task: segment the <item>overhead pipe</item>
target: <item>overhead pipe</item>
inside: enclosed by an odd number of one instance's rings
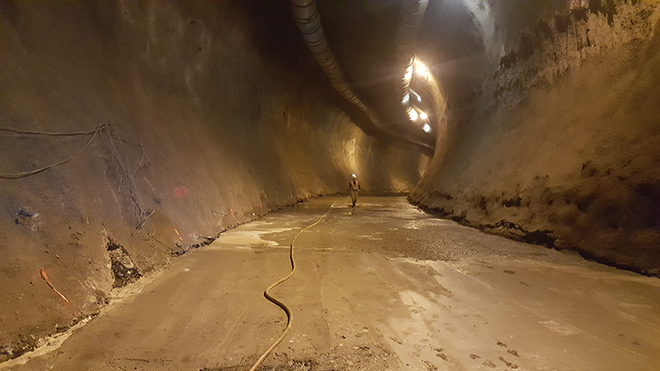
[[[402,133],[398,132],[391,127],[382,122],[375,110],[365,104],[355,93],[348,84],[342,69],[329,44],[322,26],[321,19],[316,2],[316,0],[290,0],[290,7],[298,28],[307,46],[335,89],[340,95],[363,111],[375,126],[384,131],[396,136],[402,136]],[[414,143],[432,150],[434,147],[410,136],[410,133],[403,136]]]
[[[428,4],[428,0],[402,0],[399,12],[399,19],[395,39],[395,65],[400,76],[403,76],[399,88],[400,100],[405,107],[407,112],[411,110],[409,95],[410,84],[412,77],[412,73],[415,54],[415,42],[422,23],[424,19],[425,12]]]
[[[324,32],[317,6],[315,0],[290,0],[290,6],[298,28],[307,46],[337,92],[348,101],[360,108],[376,126],[382,128],[377,115],[374,110],[369,107],[362,101],[358,97],[346,81],[343,71],[328,42]]]

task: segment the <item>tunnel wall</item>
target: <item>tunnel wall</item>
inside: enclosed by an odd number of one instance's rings
[[[31,176],[0,180],[0,300],[0,362],[34,348],[42,336],[65,330],[107,303],[112,288],[122,286],[168,264],[171,258],[208,242],[224,230],[312,196],[346,192],[351,173],[358,173],[365,193],[405,192],[418,182],[426,157],[409,145],[365,134],[326,96],[334,93],[308,54],[288,13],[281,14],[274,30],[267,29],[274,19],[247,2],[53,2],[38,5],[3,0],[0,4],[0,127],[43,132],[39,136],[0,130],[0,174],[25,172],[72,157],[70,161]],[[291,33],[284,51],[263,41]],[[91,131],[105,123],[87,143],[91,136],[55,136],[51,134]],[[68,304],[47,286],[44,277],[67,298]]]
[[[465,110],[453,116],[448,136],[441,138],[444,147],[437,150],[427,173],[411,195],[410,201],[468,225],[511,238],[561,249],[575,249],[588,258],[650,275],[660,275],[660,91],[660,41],[657,2],[610,2],[610,7],[594,2],[530,2],[516,9],[506,2],[494,3],[473,17],[480,30],[488,65],[481,64],[482,86],[471,85],[479,94],[468,106],[469,119],[465,119]],[[468,105],[454,99],[452,105]],[[462,81],[464,89],[470,82]]]

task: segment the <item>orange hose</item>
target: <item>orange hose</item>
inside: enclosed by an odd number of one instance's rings
[[[294,244],[298,237],[305,231],[313,227],[321,222],[323,218],[331,212],[334,205],[334,201],[329,210],[319,218],[316,222],[301,230],[293,239],[289,247],[289,255],[291,266],[291,272],[287,275],[271,285],[264,291],[264,295],[267,299],[281,308],[287,316],[287,322],[286,327],[281,336],[276,340],[272,344],[262,355],[252,367],[249,371],[255,371],[272,352],[284,339],[287,333],[291,327],[293,318],[291,310],[282,302],[270,295],[269,291],[275,287],[289,279],[294,273],[296,269],[294,254]]]

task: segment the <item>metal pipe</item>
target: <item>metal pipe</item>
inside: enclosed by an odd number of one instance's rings
[[[379,126],[377,117],[372,109],[370,109],[361,101],[350,87],[345,78],[343,71],[330,46],[325,35],[318,10],[315,0],[290,0],[290,6],[298,28],[307,46],[335,89],[347,100],[357,106],[365,112],[376,126]]]
[[[383,123],[374,109],[364,103],[351,88],[346,79],[342,69],[330,46],[328,41],[325,35],[317,5],[315,0],[290,0],[290,7],[298,28],[309,50],[312,52],[313,56],[328,78],[331,84],[342,97],[362,110],[376,127],[388,133],[398,136],[402,136],[412,142],[427,148],[433,149],[433,147],[414,138],[408,134],[397,132],[395,128]],[[411,22],[415,22],[416,17],[412,17]],[[427,0],[423,0],[425,5]],[[406,14],[405,19],[409,19]],[[404,41],[409,38],[403,38]]]

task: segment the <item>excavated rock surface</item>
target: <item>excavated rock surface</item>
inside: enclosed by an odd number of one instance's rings
[[[351,173],[358,173],[366,193],[403,192],[411,189],[418,181],[427,157],[417,149],[390,138],[373,135],[373,128],[346,115],[303,43],[285,4],[241,2],[168,3],[96,2],[33,4],[2,0],[0,6],[0,127],[47,133],[35,135],[0,130],[0,174],[28,172],[68,158],[83,150],[69,161],[39,173],[17,179],[0,179],[0,254],[0,362],[36,347],[38,337],[57,332],[106,305],[111,288],[123,286],[168,264],[171,257],[212,241],[220,232],[268,212],[316,195],[345,192]],[[65,302],[40,277],[42,267],[55,288],[69,300]],[[56,136],[52,133],[88,132],[99,128],[95,135]]]
[[[0,0],[0,126],[0,134],[0,175],[15,174],[19,179],[0,179],[0,283],[0,362],[37,347],[42,336],[65,330],[108,303],[113,286],[117,288],[167,266],[171,258],[209,243],[222,231],[313,196],[345,191],[349,174],[358,173],[365,193],[412,192],[410,201],[468,225],[513,238],[552,247],[575,249],[590,258],[651,275],[660,275],[660,125],[660,61],[659,10],[654,1],[567,2],[431,1],[420,37],[419,54],[440,83],[443,100],[436,122],[438,137],[435,157],[378,131],[334,92],[304,46],[284,1],[165,3],[101,2],[32,4]],[[33,175],[16,175],[64,162]],[[362,58],[348,47],[343,53]]]
[[[636,5],[621,3],[613,11],[593,12],[586,8],[577,8],[532,22],[534,32],[521,33],[519,44],[501,58],[491,79],[486,82],[470,123],[453,131],[443,158],[434,158],[429,171],[410,197],[412,202],[466,224],[512,238],[551,247],[576,249],[585,256],[609,264],[650,275],[660,275],[660,131],[660,89],[660,40],[657,6],[641,2]]]

